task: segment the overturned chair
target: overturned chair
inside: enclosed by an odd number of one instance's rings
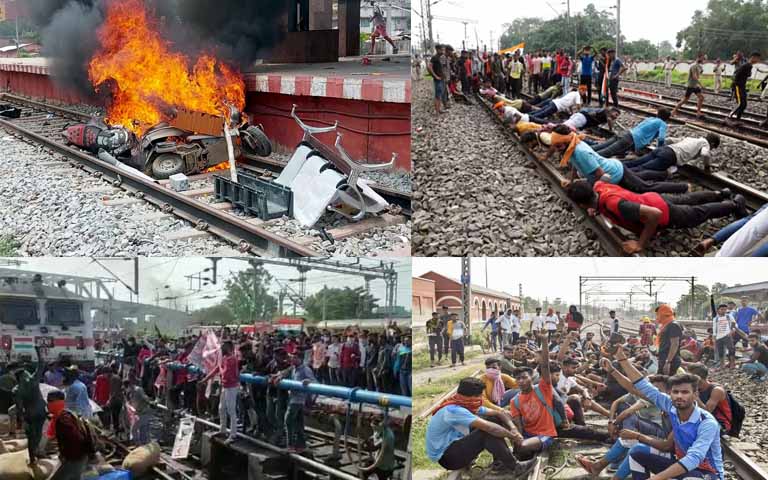
[[[386,170],[392,167],[397,157],[394,152],[390,162],[383,164],[362,164],[352,160],[341,144],[341,134],[337,133],[335,151],[315,138],[315,134],[336,132],[339,122],[330,127],[309,127],[296,114],[296,104],[290,114],[304,132],[302,140],[277,179],[270,181],[255,177],[251,174],[238,171],[238,183],[222,176],[214,176],[216,200],[232,202],[235,206],[266,220],[284,215],[292,216],[305,228],[313,227],[326,211],[333,211],[353,221],[359,221],[368,213],[374,214],[388,209],[389,203],[369,186],[369,181],[360,177],[361,173]]]
[[[368,213],[378,213],[390,207],[388,202],[370,187],[368,180],[359,177],[363,173],[390,169],[398,156],[394,153],[389,163],[371,165],[359,163],[351,159],[341,144],[342,135],[338,134],[334,145],[336,152],[315,138],[315,134],[336,132],[339,122],[330,127],[309,127],[296,114],[296,104],[290,113],[304,133],[303,138],[286,167],[274,182],[280,185],[290,188],[293,193],[293,216],[305,227],[311,227],[329,210],[340,214],[353,221],[359,221]]]

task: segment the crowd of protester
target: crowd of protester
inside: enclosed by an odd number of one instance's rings
[[[426,432],[426,456],[449,471],[470,467],[485,450],[493,457],[492,473],[506,475],[521,475],[531,469],[537,454],[551,447],[557,438],[571,438],[600,443],[610,448],[600,457],[575,456],[580,467],[595,476],[607,468],[614,480],[660,478],[725,478],[720,436],[738,436],[746,413],[740,403],[724,386],[710,380],[711,371],[736,369],[736,343],[742,353],[738,368],[756,382],[768,380],[768,329],[760,330],[762,315],[743,298],[738,309],[733,302],[714,306],[708,338],[697,339],[695,333],[679,324],[672,308],[664,303],[655,309],[655,321],[643,316],[636,334],[622,334],[621,319],[612,311],[597,333],[582,331],[583,316],[573,307],[567,320],[549,311],[556,323],[550,331],[540,308],[530,320],[528,331],[521,333],[520,312],[504,312],[511,317],[511,327],[503,329],[495,314],[484,325],[497,325],[498,351],[485,359],[485,370],[481,375],[460,380],[456,392],[432,409]],[[606,418],[607,428],[597,426],[600,422],[585,422],[586,415]],[[427,330],[436,323],[439,318],[428,321]]]
[[[458,53],[449,46],[438,45],[426,66],[434,81],[435,109],[438,115],[454,101],[470,101],[475,91],[488,100],[505,124],[519,135],[521,140],[543,163],[555,156],[560,167],[568,172],[563,184],[569,197],[592,215],[599,214],[614,224],[634,233],[637,238],[624,241],[622,247],[626,254],[642,253],[661,230],[696,227],[708,221],[732,216],[734,220],[695,247],[701,255],[718,245],[718,256],[768,256],[768,245],[763,241],[768,230],[768,207],[750,213],[746,206],[746,198],[727,189],[715,191],[693,191],[690,184],[675,177],[679,166],[700,162],[708,173],[721,141],[717,132],[677,138],[668,138],[669,121],[692,95],[697,95],[699,115],[703,99],[701,80],[703,54],[691,65],[685,97],[672,109],[659,107],[655,115],[624,131],[615,131],[620,116],[618,90],[623,74],[636,71],[636,64],[617,57],[613,48],[596,51],[585,45],[574,59],[564,51],[508,52],[503,55],[463,51]],[[761,54],[733,58],[738,63],[733,80],[735,97],[739,104],[730,115],[728,122],[734,127],[746,107],[746,83]],[[601,128],[613,134],[607,139],[589,133]],[[592,88],[597,91],[597,105],[592,105]],[[529,95],[521,95],[526,79]]]
[[[98,348],[109,353],[95,370],[87,371],[59,362],[47,364],[40,362],[33,375],[20,365],[7,365],[0,379],[0,396],[6,404],[16,403],[9,413],[13,427],[23,422],[29,443],[30,459],[34,462],[47,413],[54,416],[47,436],[58,437],[60,445],[84,444],[82,424],[94,422],[119,440],[142,446],[153,440],[150,427],[159,403],[203,418],[218,419],[221,431],[231,442],[239,431],[263,438],[292,452],[302,452],[306,447],[304,428],[305,411],[317,399],[303,391],[279,389],[277,385],[283,379],[373,390],[378,392],[410,396],[412,359],[410,329],[402,329],[392,321],[383,332],[373,332],[352,326],[336,333],[326,329],[283,334],[279,332],[249,334],[228,328],[172,339],[159,335],[98,341]],[[86,450],[74,447],[75,451],[60,450],[63,459],[71,457],[72,461],[64,463],[62,475],[83,471]],[[240,382],[241,372],[268,377],[267,386]],[[41,382],[55,388],[44,401],[40,393]]]

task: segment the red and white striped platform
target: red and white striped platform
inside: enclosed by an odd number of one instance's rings
[[[374,73],[368,74],[340,72],[342,75],[328,75],[316,74],[309,65],[306,74],[295,74],[291,72],[261,73],[245,73],[244,77],[247,91],[302,96],[325,97],[354,100],[394,103],[411,103],[411,83],[406,70],[405,75]],[[43,58],[13,59],[0,59],[0,70],[41,75],[51,75],[47,60]],[[340,65],[346,66],[348,62],[341,62]]]
[[[360,77],[340,76],[303,75],[275,74],[251,74],[245,74],[246,90],[258,92],[300,96],[326,97],[377,102],[398,103],[411,103],[411,84],[409,79],[379,79],[369,76]]]

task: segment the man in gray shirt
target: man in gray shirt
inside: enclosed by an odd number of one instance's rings
[[[302,390],[290,390],[288,408],[285,415],[285,425],[288,448],[289,452],[296,453],[302,453],[306,448],[306,441],[304,429],[304,407],[310,395]],[[279,375],[281,379],[286,377],[292,380],[301,382],[305,388],[312,382],[316,382],[316,379],[311,369],[302,362],[303,355],[298,353],[289,356],[291,368],[285,370]]]

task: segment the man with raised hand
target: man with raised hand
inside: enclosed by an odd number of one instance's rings
[[[646,436],[633,431],[635,435],[622,435],[622,439],[629,436],[641,442],[630,450],[630,468],[634,480],[651,479],[656,480],[700,478],[709,478],[713,476],[724,480],[724,468],[719,434],[720,426],[713,415],[697,405],[697,400],[699,377],[691,374],[674,375],[668,380],[669,394],[663,393],[638,371],[626,355],[623,347],[619,346],[613,356],[634,386],[641,394],[668,415],[672,428],[675,458],[669,458],[654,452],[649,446],[653,447],[653,442],[645,442]]]

